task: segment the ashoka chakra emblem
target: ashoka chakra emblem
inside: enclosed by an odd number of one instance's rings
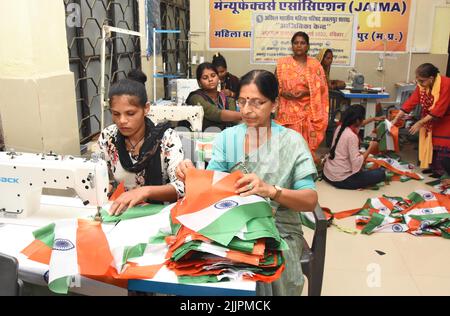
[[[74,245],[70,240],[64,239],[55,239],[53,247],[53,250],[66,251],[70,250],[76,247]]]
[[[234,207],[238,205],[238,203],[234,201],[230,200],[224,200],[226,201],[222,201],[214,205],[215,208],[222,209],[226,209]]]

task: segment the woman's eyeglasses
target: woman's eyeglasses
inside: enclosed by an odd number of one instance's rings
[[[256,98],[246,99],[248,98],[238,98],[237,101],[238,105],[242,108],[246,106],[248,104],[251,106],[255,108],[261,108],[264,104],[268,102],[270,100],[263,100]]]

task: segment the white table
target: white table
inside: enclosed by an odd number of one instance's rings
[[[17,258],[19,262],[19,278],[28,283],[47,287],[45,276],[48,270],[47,265],[30,260],[20,252],[34,240],[32,232],[41,227],[49,224],[57,220],[69,218],[85,218],[95,215],[97,208],[83,206],[81,202],[76,199],[52,196],[42,196],[41,201],[41,209],[28,218],[20,219],[0,217],[0,252],[4,253]],[[164,268],[151,280],[130,280],[127,289],[97,281],[84,277],[80,278],[78,286],[70,289],[71,292],[86,295],[115,295],[128,295],[128,290],[137,291],[163,293],[167,294],[200,296],[207,295],[256,295],[256,283],[247,281],[237,282],[225,282],[205,284],[180,284],[173,272]]]

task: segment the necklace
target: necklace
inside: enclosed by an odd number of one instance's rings
[[[139,145],[144,138],[144,136],[135,144],[134,145],[128,137],[127,140],[130,146],[130,148],[129,152],[135,152],[136,147]]]

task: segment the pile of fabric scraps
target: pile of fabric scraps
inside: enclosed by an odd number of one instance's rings
[[[363,234],[371,234],[377,232],[407,232],[416,236],[426,235],[441,236],[450,240],[450,196],[423,190],[416,190],[405,199],[400,197],[390,197],[386,196],[368,199],[362,208],[335,213],[333,214],[337,220],[351,216],[356,216],[356,224]]]
[[[191,169],[186,176],[186,194],[184,199],[179,201],[171,211],[171,220],[173,237],[166,238],[169,243],[168,260],[167,267],[177,274],[180,283],[215,282],[229,280],[249,280],[267,282],[272,282],[278,279],[284,269],[284,259],[281,251],[287,249],[287,245],[281,238],[276,228],[273,216],[273,209],[266,200],[258,196],[241,197],[235,193],[234,183],[243,175],[239,172],[230,174],[219,172]]]

